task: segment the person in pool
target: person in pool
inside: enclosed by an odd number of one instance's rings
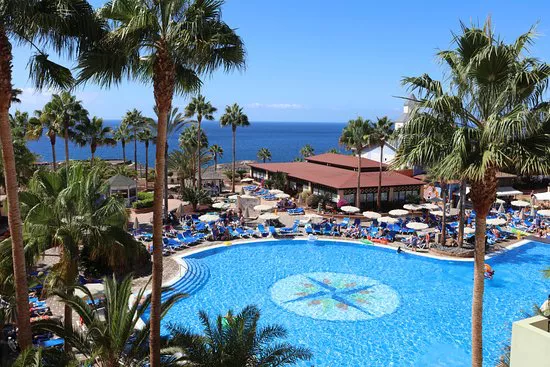
[[[489,264],[485,264],[485,278],[489,279],[493,279],[495,272]]]

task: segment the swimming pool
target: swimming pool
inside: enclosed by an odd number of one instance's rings
[[[392,249],[334,241],[318,241],[315,245],[303,240],[276,240],[221,247],[186,256],[190,271],[173,286],[174,291],[187,291],[191,296],[176,303],[163,320],[163,331],[169,323],[185,325],[198,332],[202,330],[197,316],[201,308],[213,317],[230,309],[238,310],[249,304],[255,304],[262,310],[261,322],[281,324],[289,330],[289,342],[311,348],[314,358],[300,366],[470,366],[470,323],[472,280],[472,263],[440,260],[403,253],[398,254]],[[484,318],[484,353],[486,366],[495,366],[511,334],[511,323],[531,311],[534,303],[542,303],[550,291],[550,280],[544,278],[541,271],[550,266],[550,245],[530,242],[488,260],[496,272],[495,279],[486,282]]]

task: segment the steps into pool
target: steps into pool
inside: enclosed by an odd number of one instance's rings
[[[210,276],[210,272],[208,267],[204,262],[199,259],[194,259],[183,259],[187,265],[187,270],[183,277],[170,287],[168,291],[163,292],[161,299],[164,301],[170,296],[174,294],[185,294],[190,296],[201,289],[207,282]]]

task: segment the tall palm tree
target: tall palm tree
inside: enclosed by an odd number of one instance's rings
[[[168,156],[169,146],[169,142],[170,138],[180,131],[188,122],[185,117],[183,113],[180,113],[178,108],[175,107],[170,109],[166,123],[166,140],[164,153],[166,158]],[[164,206],[163,216],[166,218],[168,214],[168,165],[166,164],[164,168]],[[150,125],[154,132],[154,136],[158,136],[158,122],[152,121]],[[156,105],[153,108],[156,115],[157,115],[157,120],[159,115],[158,110]]]
[[[55,146],[57,140],[57,136],[61,134],[61,126],[59,126],[56,120],[50,119],[48,115],[44,114],[42,110],[36,110],[34,113],[38,119],[40,123],[40,127],[37,127],[35,134],[38,139],[45,134],[48,138],[50,142],[51,147],[52,157],[53,170],[56,171],[57,169],[57,163]]]
[[[19,97],[23,92],[21,89],[17,88],[12,88],[11,93],[11,104],[17,103],[21,103],[21,101]]]
[[[79,317],[82,322],[83,328],[68,328],[59,320],[41,320],[33,324],[33,329],[50,332],[69,341],[77,353],[84,357],[84,364],[102,367],[111,367],[135,365],[136,361],[143,361],[147,355],[146,345],[150,326],[148,321],[138,331],[138,323],[145,314],[150,305],[150,296],[145,295],[145,287],[140,289],[134,295],[132,291],[132,277],[127,277],[122,280],[108,277],[103,279],[105,291],[105,306],[101,317],[96,307],[75,295],[72,291],[76,289],[87,295],[88,299],[95,300],[87,287],[78,285],[70,288],[71,292],[65,290],[57,290],[53,292],[61,302],[70,307]],[[175,294],[162,303],[161,315],[165,315],[174,303],[184,296],[181,294]]]
[[[145,166],[145,183],[146,191],[148,188],[148,172],[149,166],[148,164],[149,146],[150,143],[154,143],[156,137],[152,128],[148,127],[144,127],[138,134],[138,139],[145,144],[145,155],[146,159]]]
[[[383,152],[385,144],[394,136],[394,125],[392,121],[386,116],[381,118],[377,118],[376,122],[372,124],[371,130],[368,137],[370,145],[378,145],[380,149],[379,175],[378,177],[377,200],[377,209],[381,211],[381,192],[382,182],[383,160]]]
[[[122,148],[123,158],[123,160],[124,164],[127,160],[126,159],[126,143],[130,138],[131,140],[131,132],[128,124],[124,123],[120,123],[114,131],[113,136],[116,141],[120,141]]]
[[[357,155],[357,176],[356,199],[356,206],[360,208],[360,196],[361,186],[360,182],[361,174],[361,154],[362,152],[368,144],[369,140],[369,135],[372,130],[370,121],[359,116],[358,118],[349,121],[345,128],[343,130],[338,142],[347,148],[349,150],[354,150]]]
[[[204,329],[203,334],[196,334],[187,329],[179,327],[171,327],[171,337],[168,343],[168,352],[178,351],[180,356],[178,362],[184,365],[200,367],[245,366],[258,367],[264,367],[287,366],[311,359],[312,355],[308,349],[301,347],[296,347],[288,343],[277,340],[287,338],[287,331],[280,325],[270,325],[259,328],[260,311],[254,306],[246,306],[238,315],[229,310],[226,316],[218,315],[215,321],[211,320],[203,310],[199,314]]]
[[[272,155],[269,149],[267,148],[260,148],[257,154],[258,159],[262,160],[264,164],[267,160],[271,161],[272,157]]]
[[[314,155],[314,149],[310,144],[306,144],[305,146],[300,149],[300,155],[303,157],[301,158],[306,158]]]
[[[226,106],[224,115],[220,119],[220,123],[222,127],[230,126],[232,130],[232,178],[231,176],[232,184],[232,192],[235,192],[236,161],[236,133],[237,127],[246,127],[250,125],[248,118],[248,116],[244,113],[242,108],[238,104],[234,103],[234,104],[230,106]]]
[[[93,166],[94,157],[98,146],[103,146],[107,145],[111,146],[116,145],[116,141],[112,136],[112,128],[103,125],[103,119],[93,116],[91,120],[87,119],[75,127],[75,142],[81,146],[89,146],[91,154],[91,165]]]
[[[192,170],[193,174],[192,179],[193,184],[197,189],[201,188],[197,185],[198,175],[198,167],[208,163],[211,157],[206,148],[208,145],[208,139],[203,129],[199,130],[197,125],[191,125],[182,131],[178,140],[181,149],[192,154],[193,169]],[[205,147],[199,151],[199,157],[196,156],[196,150],[198,145]],[[199,138],[199,142],[197,142],[197,137]]]
[[[185,110],[185,117],[190,118],[196,115],[198,130],[197,128],[197,133],[200,133],[201,129],[201,122],[203,118],[207,120],[214,120],[214,113],[218,110],[214,107],[213,107],[209,101],[207,101],[203,95],[199,94],[196,98],[195,96],[186,107]],[[198,177],[197,184],[197,188],[202,188],[201,171],[201,167],[199,163],[197,166]],[[197,163],[200,162],[199,155],[200,157],[201,141],[198,135],[197,140],[198,143],[196,149]]]
[[[476,215],[473,295],[472,300],[472,366],[481,367],[483,362],[482,345],[482,323],[486,218],[495,199],[497,185],[496,174],[497,170],[511,170],[522,175],[545,174],[549,173],[548,147],[550,143],[550,113],[542,98],[550,77],[550,66],[525,54],[525,46],[533,43],[533,29],[522,35],[511,44],[506,44],[494,35],[489,22],[482,27],[462,25],[461,33],[453,36],[454,49],[438,52],[439,56],[448,69],[450,78],[448,86],[426,75],[405,78],[404,82],[412,90],[420,92],[420,101],[409,121],[400,131],[400,145],[396,155],[395,164],[422,165],[426,163],[432,165],[435,177],[454,178],[466,181],[471,185],[470,196]]]
[[[44,107],[42,111],[43,116],[42,120],[52,120],[59,128],[59,134],[64,138],[65,154],[65,161],[66,165],[69,165],[69,140],[74,139],[74,130],[77,125],[88,119],[88,111],[82,106],[82,102],[77,99],[67,91],[64,91],[59,94],[54,94],[49,102]]]
[[[129,267],[139,252],[141,246],[125,229],[128,217],[123,202],[114,196],[109,196],[109,190],[99,171],[86,169],[82,163],[64,168],[56,172],[38,171],[28,185],[28,189],[21,196],[21,208],[24,219],[27,257],[36,258],[46,249],[56,247],[60,252],[59,262],[53,266],[48,283],[55,287],[60,286],[70,287],[77,282],[80,255],[84,251],[90,253],[93,259],[104,259],[113,271],[120,272]],[[71,307],[65,306],[65,321],[72,320]],[[69,327],[71,323],[66,321],[65,325]]]
[[[29,116],[28,112],[23,112],[16,110],[14,114],[10,114],[9,117],[10,126],[13,136],[17,138],[32,140],[37,140],[40,136],[41,125],[39,119],[34,116]]]
[[[222,20],[221,9],[224,1],[214,0],[181,0],[145,2],[141,0],[108,1],[97,13],[106,20],[110,28],[108,33],[101,42],[96,44],[96,49],[84,55],[79,61],[80,75],[81,79],[93,79],[105,87],[118,82],[127,77],[152,83],[155,101],[158,112],[158,124],[157,135],[153,219],[153,270],[151,312],[151,336],[150,341],[151,367],[160,367],[160,305],[162,274],[162,191],[165,179],[164,175],[166,154],[167,122],[175,93],[196,92],[201,83],[198,75],[209,74],[220,68],[229,71],[244,66],[245,53],[243,42],[233,29]]]
[[[3,2],[0,8],[0,142],[5,176],[7,200],[9,205],[8,218],[13,247],[12,251],[16,288],[18,338],[20,346],[25,349],[32,345],[30,326],[28,315],[28,292],[23,248],[22,225],[19,209],[18,188],[15,160],[11,130],[9,124],[9,109],[14,97],[12,79],[12,41],[22,45],[30,46],[36,51],[29,61],[29,73],[35,87],[40,89],[44,87],[65,88],[69,87],[74,83],[70,70],[54,62],[48,57],[48,53],[63,54],[70,57],[86,48],[88,42],[93,42],[100,30],[92,8],[85,0],[45,0],[39,3],[35,1],[11,1]]]
[[[137,150],[138,133],[145,127],[146,123],[146,117],[143,116],[142,112],[134,108],[133,110],[128,110],[122,120],[121,124],[127,125],[132,131],[131,137],[134,142],[134,165],[136,172],[138,171]]]
[[[209,146],[209,151],[212,155],[215,165],[215,171],[217,171],[218,158],[222,158],[224,152],[222,147],[216,144]]]

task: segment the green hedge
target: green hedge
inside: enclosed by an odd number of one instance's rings
[[[146,200],[150,199],[152,200],[154,196],[154,193],[152,192],[138,192],[137,196],[138,200]]]
[[[154,200],[153,198],[149,198],[151,199],[139,200],[133,203],[133,207],[134,209],[138,209],[149,208],[153,206]]]

